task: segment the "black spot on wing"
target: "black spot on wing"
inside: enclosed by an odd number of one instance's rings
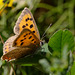
[[[31,29],[33,26],[33,24],[31,24],[30,27]]]
[[[34,19],[30,18],[31,21]]]
[[[23,40],[22,38],[21,43]]]
[[[23,25],[22,28],[25,28],[27,26]]]
[[[35,31],[32,32],[35,33]]]
[[[28,18],[25,20],[28,21],[30,19]]]
[[[25,37],[29,34],[25,34],[24,37]]]
[[[30,36],[30,33],[29,34]]]
[[[24,42],[23,42],[19,45],[23,45]]]
[[[25,37],[24,40],[26,39]]]
[[[31,39],[33,37],[31,36],[28,38]]]
[[[36,41],[33,42],[36,43]]]
[[[28,26],[28,24],[25,25]]]
[[[6,47],[5,49],[7,49]]]
[[[7,51],[4,52],[7,53]]]
[[[30,40],[33,41],[34,41],[34,39]]]

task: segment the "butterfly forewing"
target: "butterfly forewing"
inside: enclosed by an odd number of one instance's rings
[[[28,29],[33,32],[35,36],[39,39],[40,39],[39,31],[38,30],[34,19],[31,13],[28,8],[25,8],[22,12],[16,23],[15,27],[14,28],[14,32],[15,34],[19,34],[23,29]]]

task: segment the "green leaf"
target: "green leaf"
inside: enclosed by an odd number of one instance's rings
[[[62,32],[64,31],[60,30],[58,31],[50,38],[48,44],[50,48],[51,46],[52,50],[59,51],[60,51],[61,47],[61,42]]]
[[[54,34],[49,40],[48,44],[49,46],[53,51],[60,52],[61,52],[66,44],[68,47],[68,51],[71,50],[73,51],[74,47],[74,39],[72,33],[68,30],[60,30],[55,33]]]
[[[71,70],[71,75],[75,75],[75,62],[74,62],[72,67]]]
[[[45,59],[41,59],[40,61],[39,59],[39,62],[42,66],[45,72],[46,71],[48,74],[50,71],[50,66],[49,62]]]
[[[32,64],[21,64],[21,66],[32,66]]]
[[[70,71],[66,73],[68,74],[65,75],[75,75],[75,61],[72,66]]]
[[[41,53],[42,52],[50,53],[51,54],[48,48],[48,43],[45,43],[42,47]]]
[[[68,45],[68,50],[72,50],[73,52],[74,46],[74,38],[72,34],[69,30],[64,30],[62,34],[62,40],[61,45],[62,49],[65,45]]]

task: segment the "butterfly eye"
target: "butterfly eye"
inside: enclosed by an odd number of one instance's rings
[[[40,46],[44,45],[45,41],[41,41],[40,44]]]

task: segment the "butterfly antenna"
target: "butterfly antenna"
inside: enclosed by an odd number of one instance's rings
[[[0,35],[1,42],[4,44],[4,42],[2,36]]]
[[[46,30],[42,36],[41,40],[45,37],[48,35],[45,35],[48,30],[52,25],[52,23],[51,23]]]

